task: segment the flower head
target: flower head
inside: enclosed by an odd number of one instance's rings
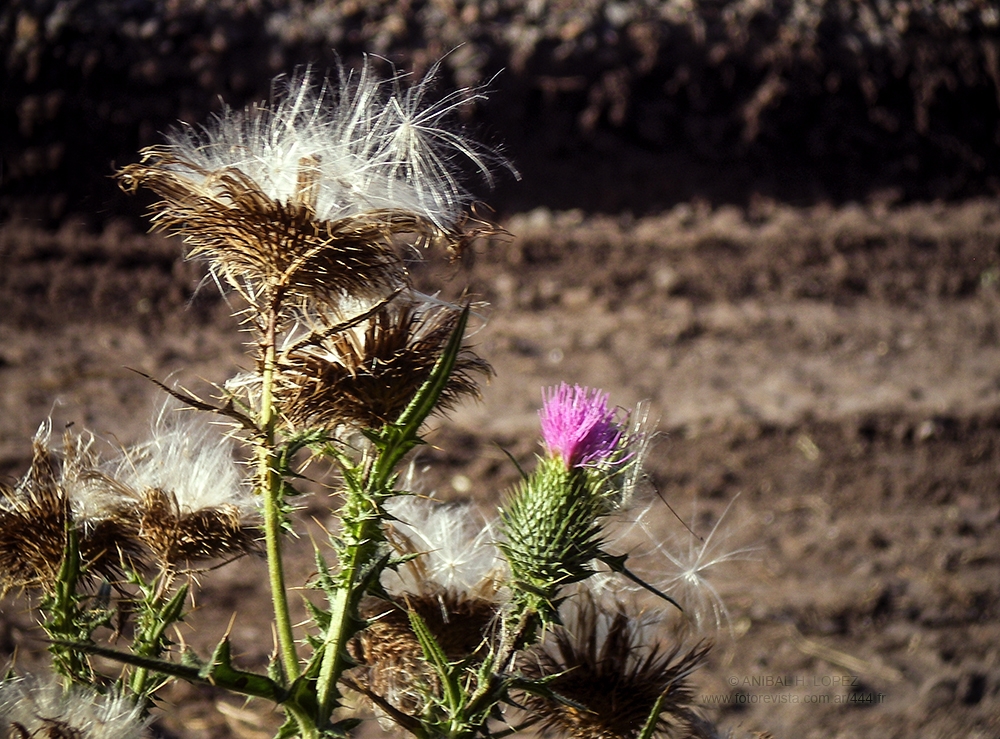
[[[279,356],[275,396],[284,416],[291,424],[334,427],[345,425],[363,428],[379,428],[396,420],[431,374],[460,319],[460,312],[454,306],[410,299],[400,296],[350,328],[332,333],[313,328],[314,341],[298,342]],[[479,397],[477,376],[489,376],[492,372],[490,365],[465,346],[460,352],[438,403],[438,410],[444,411],[454,407],[463,396]]]
[[[101,470],[97,456],[91,449],[93,438],[65,434],[62,454],[50,448],[51,424],[47,422],[41,425],[33,440],[31,468],[14,487],[0,484],[0,592],[16,587],[50,587],[56,582],[68,544],[68,530],[74,529],[85,576],[116,577],[125,561],[137,557],[139,546],[136,536],[138,523],[133,492]]]
[[[125,451],[118,463],[115,477],[135,492],[138,499],[139,539],[163,562],[172,563],[246,553],[255,549],[257,504],[244,480],[234,455],[233,444],[200,416],[189,414],[179,416],[166,406],[155,421],[152,439]]]
[[[602,465],[622,460],[620,453],[620,446],[625,434],[623,427],[616,419],[616,411],[608,407],[609,395],[598,390],[563,383],[558,387],[550,388],[543,392],[543,407],[539,412],[544,443],[550,454],[559,456],[568,468]]]

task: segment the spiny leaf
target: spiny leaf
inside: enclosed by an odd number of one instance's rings
[[[198,664],[184,664],[80,642],[58,641],[54,643],[90,654],[104,657],[120,663],[127,664],[192,682],[215,685],[244,695],[264,698],[277,703],[284,703],[288,698],[287,692],[267,676],[232,668],[228,640],[223,640],[217,648],[210,662]]]
[[[424,653],[425,659],[432,665],[440,680],[445,693],[445,698],[449,707],[453,713],[461,707],[461,691],[456,679],[455,671],[424,620],[415,610],[408,610],[408,615],[412,629]]]

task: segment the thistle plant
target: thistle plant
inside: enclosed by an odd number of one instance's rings
[[[399,77],[381,82],[369,66],[330,85],[304,74],[277,85],[269,103],[225,113],[205,129],[182,129],[117,174],[125,191],[148,188],[160,199],[151,207],[154,228],[182,237],[188,258],[204,261],[211,276],[230,296],[250,341],[253,369],[222,382],[209,400],[154,382],[184,408],[166,407],[154,422],[150,439],[102,460],[91,437],[67,434],[59,451],[44,423],[34,441],[32,467],[17,484],[0,487],[0,586],[35,594],[60,682],[11,678],[0,686],[0,721],[20,735],[95,736],[105,729],[139,735],[148,723],[156,692],[173,679],[211,686],[279,705],[287,719],[278,737],[339,737],[352,729],[359,700],[386,722],[424,739],[502,736],[530,726],[583,739],[705,735],[688,681],[708,647],[656,642],[647,615],[624,598],[608,606],[585,587],[599,570],[638,584],[661,598],[662,622],[681,615],[678,602],[630,572],[626,553],[614,551],[606,524],[628,508],[650,438],[642,413],[615,409],[604,392],[565,384],[544,391],[540,417],[542,445],[534,467],[502,499],[496,520],[481,519],[470,505],[444,504],[416,493],[417,483],[402,471],[425,436],[429,419],[478,394],[492,370],[465,338],[472,306],[429,298],[414,290],[406,263],[434,247],[457,259],[470,240],[495,230],[464,214],[469,199],[456,171],[461,158],[488,178],[497,157],[447,128],[445,118],[482,91],[462,90],[428,105],[433,75],[408,88]],[[184,617],[203,564],[261,555],[267,562],[276,645],[268,671],[252,672],[234,663],[228,636],[208,656],[179,651],[167,634]],[[297,526],[294,510],[306,464],[326,470],[338,504],[329,540],[315,544],[315,575],[306,583],[286,582],[285,539]],[[309,622],[295,629],[289,600],[292,590],[305,590]],[[98,671],[94,656],[121,666],[115,675]],[[100,715],[82,727],[70,717]]]

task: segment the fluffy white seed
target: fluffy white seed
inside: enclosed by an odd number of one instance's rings
[[[143,718],[141,707],[125,697],[117,695],[102,695],[81,688],[65,689],[54,679],[21,678],[7,680],[0,684],[0,728],[5,736],[18,736],[21,732],[12,732],[15,727],[22,729],[28,736],[61,737],[79,737],[83,739],[143,739],[149,721]]]
[[[495,544],[496,533],[493,526],[484,520],[472,505],[464,503],[443,503],[434,499],[412,495],[395,498],[386,504],[386,511],[395,518],[391,525],[422,556],[395,572],[386,571],[383,583],[390,594],[425,592],[430,584],[459,593],[483,596],[495,590],[501,571],[501,564]]]
[[[244,478],[243,472],[234,455],[233,441],[202,415],[165,405],[154,420],[152,437],[147,441],[125,451],[114,476],[136,491],[158,489],[175,495],[181,514],[205,509],[232,506],[249,515],[257,510],[256,502]]]
[[[205,129],[184,128],[169,135],[168,144],[178,158],[196,166],[185,174],[212,191],[211,175],[232,168],[250,177],[266,196],[284,204],[303,197],[302,178],[305,173],[311,181],[309,196],[318,219],[333,220],[381,209],[401,210],[419,214],[442,228],[454,225],[469,197],[457,174],[458,159],[465,159],[491,182],[490,164],[497,159],[496,155],[447,127],[444,123],[457,109],[483,96],[479,89],[460,89],[431,104],[426,101],[439,65],[435,65],[421,82],[404,90],[401,74],[387,81],[379,80],[367,62],[356,75],[342,72],[338,84],[316,84],[310,71],[276,82],[270,103],[254,105],[242,111],[228,110]]]

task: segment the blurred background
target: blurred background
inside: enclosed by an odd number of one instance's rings
[[[472,177],[466,184],[511,237],[477,245],[462,263],[415,265],[419,284],[453,297],[467,288],[493,306],[475,339],[498,373],[482,399],[444,421],[420,460],[427,487],[445,499],[473,497],[488,511],[517,474],[498,446],[531,464],[540,387],[565,380],[604,388],[625,407],[647,399],[663,434],[649,462],[646,499],[662,538],[696,557],[699,546],[652,492],[656,488],[702,537],[720,522],[721,550],[754,547],[754,557],[710,569],[730,616],[699,684],[704,696],[745,696],[742,702],[705,711],[737,737],[768,731],[779,737],[996,737],[1000,732],[1000,158],[1000,8],[985,0],[590,0],[378,1],[258,0],[7,0],[0,15],[0,475],[14,480],[30,461],[30,437],[45,418],[90,429],[113,444],[145,435],[157,394],[125,366],[188,384],[222,382],[249,361],[228,307],[174,242],[146,232],[148,196],[125,197],[110,176],[179,123],[199,125],[221,112],[268,98],[274,77],[308,66],[333,77],[371,55],[386,76],[398,70],[418,78],[440,61],[434,95],[484,85],[490,95],[462,110],[454,125],[507,157],[521,177],[499,167],[494,189]],[[248,667],[265,663],[271,639],[254,609],[258,576],[251,565],[207,577],[198,621],[219,633],[238,610],[234,635]],[[169,699],[183,708],[157,728],[183,737],[264,739],[265,708],[178,686]],[[0,651],[38,653],[24,600],[7,599],[0,617]],[[790,689],[753,681],[784,675],[803,679]],[[317,495],[302,516],[328,516],[329,503]],[[850,698],[882,693],[878,704]]]

